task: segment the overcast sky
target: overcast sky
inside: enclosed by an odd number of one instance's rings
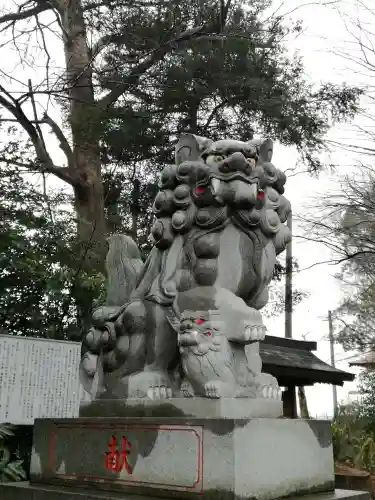
[[[332,7],[328,8],[314,3],[297,9],[291,16],[295,19],[302,19],[305,29],[297,39],[289,43],[290,52],[298,51],[303,57],[307,73],[312,81],[318,83],[326,81],[362,85],[368,80],[368,75],[363,73],[359,75],[356,66],[347,58],[339,57],[336,53],[343,50],[352,55],[353,45],[345,25],[347,21],[344,14],[354,17],[366,15],[365,8],[359,9],[357,3],[342,3],[341,13]],[[317,355],[324,361],[329,361],[330,355],[328,336],[328,311],[337,307],[343,296],[340,282],[333,277],[340,268],[329,264],[313,265],[322,262],[328,262],[332,257],[331,252],[321,244],[308,242],[295,239],[293,243],[293,253],[299,262],[301,271],[294,279],[294,285],[310,292],[310,297],[306,299],[297,307],[293,317],[293,337],[299,339],[306,335],[306,340],[316,340],[318,344]],[[339,191],[338,176],[322,173],[317,180],[304,175],[288,178],[286,193],[292,204],[294,214],[303,214],[310,213],[316,197],[325,198]],[[319,384],[306,390],[309,409],[312,415],[332,415],[333,403],[331,386]],[[335,150],[331,158],[334,163],[340,165],[340,172],[345,175],[355,170],[356,158],[340,150]],[[330,138],[339,141],[360,143],[357,131],[353,126],[339,126],[330,132]],[[296,155],[288,148],[281,148],[274,151],[274,163],[282,169],[288,168],[295,163]],[[339,346],[335,346],[336,366],[343,370],[359,373],[359,369],[349,368],[348,359],[352,353],[347,353]],[[270,333],[276,335],[284,335],[284,317],[266,320]],[[346,400],[348,392],[356,389],[355,383],[346,383],[343,388],[338,388],[338,400]],[[283,11],[289,11],[305,2],[284,2]],[[296,235],[304,233],[294,219],[293,230]],[[359,119],[355,122],[363,125],[363,120]],[[371,0],[367,5],[374,4]]]
[[[363,85],[366,75],[358,75],[354,70],[354,66],[348,59],[337,56],[334,52],[341,48],[345,50],[352,48],[343,18],[333,6],[327,7],[312,2],[301,8],[307,2],[286,0],[280,8],[281,12],[290,13],[289,17],[303,20],[304,30],[298,38],[287,42],[291,53],[299,52],[303,56],[308,76],[312,82],[318,83],[327,81]],[[318,340],[318,356],[325,361],[329,361],[328,325],[327,320],[328,310],[336,307],[342,298],[340,284],[333,276],[339,269],[326,264],[314,265],[331,260],[331,254],[327,249],[318,244],[309,243],[296,239],[293,244],[293,253],[299,262],[301,271],[294,279],[295,285],[309,292],[311,296],[298,306],[293,316],[293,336],[299,340],[305,335],[308,340]],[[286,195],[291,200],[294,213],[304,215],[315,196],[328,197],[338,186],[337,177],[322,173],[317,180],[305,174],[289,178],[286,188]],[[13,77],[25,82],[29,76],[36,82],[42,78],[43,61],[37,58],[31,67],[14,67],[19,55],[9,47],[2,47],[0,35],[0,52],[3,71],[12,70]],[[307,389],[308,405],[312,415],[332,414],[332,390],[330,386],[319,385]],[[286,170],[294,167],[298,158],[294,150],[275,145],[273,161],[277,167]],[[342,165],[342,171],[347,174],[352,168],[356,159],[339,150],[334,153],[333,159],[336,164]],[[284,336],[284,316],[265,320],[271,335]],[[343,126],[329,132],[331,137],[337,140],[353,140],[353,127]],[[54,59],[58,61],[62,56],[62,48],[59,42],[50,37],[48,46]],[[347,354],[337,345],[336,349],[337,367],[348,371]],[[346,13],[357,16],[359,11],[356,3],[341,3]],[[347,384],[338,391],[339,399],[344,399],[349,391],[356,387],[351,384]],[[62,157],[56,142],[52,152],[57,161],[61,161]],[[57,109],[50,103],[48,112],[55,118],[59,118]],[[10,8],[10,0],[0,0],[0,5]],[[299,235],[302,231],[294,221],[294,232]],[[14,79],[13,88],[25,90]],[[55,69],[57,73],[63,67],[61,63]],[[375,0],[366,0],[366,5],[373,4]],[[276,9],[279,4],[275,2],[272,10]],[[52,136],[48,136],[49,141],[53,141]],[[363,7],[362,14],[366,14]]]

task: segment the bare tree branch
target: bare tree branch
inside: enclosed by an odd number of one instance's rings
[[[42,130],[38,121],[38,117],[37,112],[35,100],[33,93],[33,91],[31,79],[28,79],[28,86],[34,117],[35,125],[34,125],[37,132],[39,136],[44,151],[47,151],[46,144],[43,135]]]
[[[31,140],[35,150],[37,158],[40,164],[40,170],[53,174],[57,177],[71,185],[74,185],[74,180],[68,168],[61,167],[54,165],[54,164],[44,145],[43,141],[34,125],[27,117],[20,106],[1,85],[0,90],[6,97],[0,94],[0,104],[10,113],[16,118],[18,122],[26,132]]]
[[[73,171],[75,163],[74,158],[73,152],[68,141],[65,136],[61,129],[55,121],[50,117],[49,117],[47,113],[44,113],[43,118],[43,122],[49,125],[59,141],[59,145],[61,149],[65,154],[68,162],[68,168]]]
[[[47,0],[39,1],[35,7],[25,10],[21,10],[21,8],[16,12],[5,14],[0,17],[0,24],[8,23],[12,23],[21,20],[27,19],[34,16],[46,11],[51,10],[53,7],[51,2]]]
[[[39,173],[39,171],[35,170],[35,164],[31,162],[29,163],[19,161],[9,158],[1,156],[0,157],[0,163],[6,163],[4,164],[14,165],[23,168],[25,168],[28,172],[31,171],[31,173]]]
[[[41,24],[38,15],[36,15],[35,18],[37,27],[39,31],[41,37],[43,48],[47,58],[46,63],[46,79],[47,87],[49,87],[50,73],[50,64],[51,58],[47,45],[42,25]]]
[[[228,101],[227,99],[224,99],[216,105],[208,117],[205,124],[204,123],[203,130],[206,131],[207,131],[211,123],[215,117],[218,111],[227,105]]]

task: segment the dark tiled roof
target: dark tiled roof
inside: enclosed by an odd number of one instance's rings
[[[359,358],[349,361],[349,365],[352,366],[357,366],[365,368],[374,368],[375,364],[375,352],[373,351],[372,351],[365,354]]]
[[[342,385],[346,381],[351,381],[355,378],[353,374],[334,368],[321,360],[310,351],[317,349],[316,342],[310,342],[267,336],[265,340],[260,343],[260,353],[263,363],[263,371],[274,375],[278,380],[280,385],[311,385],[315,383],[326,383],[336,385]]]

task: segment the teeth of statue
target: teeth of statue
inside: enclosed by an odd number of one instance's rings
[[[246,326],[245,328],[245,332],[244,334],[245,340],[250,340],[252,336],[251,332],[251,328],[253,327],[250,326]]]
[[[254,183],[250,185],[250,189],[251,195],[254,199],[256,199],[258,192],[258,185],[255,183]]]
[[[216,178],[212,178],[211,180],[211,184],[213,192],[215,195],[219,193],[221,182],[220,180]]]

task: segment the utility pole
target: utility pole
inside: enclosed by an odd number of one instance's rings
[[[292,243],[291,241],[287,244],[286,251],[286,262],[285,271],[286,275],[285,280],[285,338],[292,339],[292,297],[293,299],[292,290]],[[292,418],[297,418],[297,409],[296,392],[294,386],[285,387],[283,394],[283,412],[285,417]],[[292,234],[292,212],[290,212],[287,221],[287,226]]]
[[[308,409],[307,400],[304,386],[300,386],[299,388],[298,386],[298,398],[300,409],[301,414],[301,418],[305,419],[309,419],[310,417]],[[303,340],[306,341],[306,339],[307,335],[312,332],[309,332],[302,335]]]
[[[292,302],[293,298],[292,287],[292,273],[293,269],[292,254],[292,238],[291,241],[287,244],[286,249],[286,263],[285,294],[285,338],[292,338]],[[287,225],[292,235],[292,212],[290,212],[287,221]]]
[[[331,366],[335,368],[335,360],[334,345],[333,328],[332,315],[331,311],[328,311],[329,334],[330,349],[331,365]],[[333,405],[334,417],[336,416],[337,412],[338,405],[337,394],[337,389],[335,385],[332,385],[333,401]]]

